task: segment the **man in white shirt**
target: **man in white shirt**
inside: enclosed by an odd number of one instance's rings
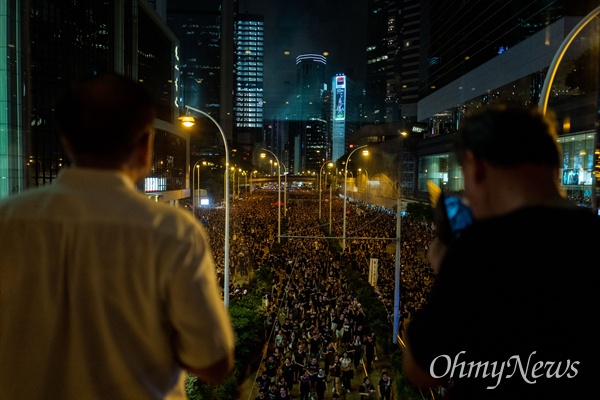
[[[135,188],[135,183],[146,176],[151,164],[153,135],[154,105],[149,95],[133,81],[119,75],[104,75],[84,80],[72,86],[56,104],[56,118],[65,150],[74,166],[62,169],[54,184],[17,195],[0,203],[0,398],[31,398],[140,399],[185,398],[183,379],[185,369],[208,383],[218,383],[230,374],[233,367],[234,336],[227,312],[219,296],[213,260],[204,231],[189,213],[148,199]]]

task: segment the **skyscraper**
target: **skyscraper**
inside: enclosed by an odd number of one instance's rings
[[[353,133],[357,126],[357,109],[355,101],[355,92],[354,81],[344,74],[338,74],[332,78],[331,100],[331,151],[330,160],[336,161],[346,153],[348,142],[348,137]]]
[[[326,118],[323,107],[323,97],[327,89],[325,74],[326,60],[325,56],[314,54],[305,54],[296,57],[297,85],[297,98],[298,120],[297,127],[293,133],[294,139],[294,169],[296,173],[309,171],[313,172],[318,171],[323,161],[328,158],[330,142]]]
[[[220,26],[220,0],[202,1],[169,0],[167,22],[170,28],[180,40],[179,56],[180,88],[179,102],[183,105],[187,105],[201,109],[210,114],[218,120],[220,109],[220,55],[221,41]]]
[[[389,0],[368,0],[367,20],[366,77],[365,85],[364,114],[364,123],[382,123],[386,122],[386,99],[388,59],[388,17],[387,13]]]
[[[0,73],[5,83],[0,90],[0,167],[0,197],[52,182],[61,168],[68,162],[60,145],[58,134],[52,125],[52,105],[54,98],[63,86],[79,76],[115,72],[126,75],[142,83],[157,100],[157,120],[155,126],[155,150],[152,169],[143,189],[164,200],[177,200],[185,196],[187,185],[188,137],[181,134],[175,125],[178,114],[175,105],[177,94],[175,70],[175,51],[177,39],[146,1],[131,1],[128,7],[116,7],[113,3],[88,0],[73,2],[59,2],[44,0],[21,1],[9,0],[1,2],[0,9]]]
[[[253,144],[262,142],[263,114],[263,83],[264,61],[264,17],[260,15],[239,14],[235,22],[235,59],[234,64],[235,76],[234,99],[234,136],[237,140],[237,144],[251,151]]]

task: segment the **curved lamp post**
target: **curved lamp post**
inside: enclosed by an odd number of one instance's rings
[[[399,192],[397,197],[396,214],[396,230],[395,253],[395,267],[394,290],[393,329],[393,335],[392,337],[394,345],[398,343],[399,331],[400,296],[401,271],[401,222],[402,184],[403,165],[404,157],[404,139],[408,134],[403,131],[398,133],[401,135],[401,147],[400,154],[401,156],[399,172]]]
[[[322,214],[321,210],[322,206],[321,202],[322,190],[322,182],[323,168],[324,168],[326,164],[329,168],[333,166],[333,162],[329,161],[325,161],[322,165],[320,169],[319,178],[319,221],[321,218]]]
[[[189,106],[185,106],[188,113],[189,114],[178,118],[185,127],[190,127],[195,124],[195,120],[189,113],[190,110],[198,113],[210,119],[217,127],[221,135],[223,142],[225,154],[225,172],[224,176],[225,202],[225,215],[224,260],[224,303],[225,307],[229,307],[229,229],[230,211],[229,184],[229,153],[226,136],[222,128],[216,120],[212,116],[205,112]]]
[[[201,161],[202,165],[206,165],[206,161],[203,161],[199,160],[197,161],[196,161],[192,169],[192,198],[193,208],[194,212],[195,212],[197,200],[195,197],[195,181],[196,171],[197,169],[198,181],[197,179],[198,190],[200,193],[200,165],[198,165]]]
[[[261,149],[262,151],[270,153],[275,159],[277,163],[278,169],[278,243],[280,243],[281,233],[281,163],[280,163],[278,158],[272,151],[265,149]],[[265,153],[261,153],[261,158],[265,158],[263,157],[267,155]]]
[[[359,168],[358,171],[360,172],[364,172],[366,176],[365,193],[365,203],[368,203],[368,187],[369,179],[368,172],[367,170],[363,168]]]
[[[343,236],[342,251],[346,251],[346,214],[347,192],[347,186],[348,164],[353,153],[360,149],[364,148],[368,145],[363,145],[358,147],[351,152],[347,158],[344,169],[344,192],[343,215]]]

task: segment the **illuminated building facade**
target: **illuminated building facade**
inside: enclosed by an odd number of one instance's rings
[[[297,85],[297,98],[298,120],[294,134],[294,172],[317,173],[324,160],[329,159],[330,145],[326,115],[330,110],[324,110],[323,99],[327,91],[327,85],[325,76],[326,68],[326,56],[314,54],[305,54],[296,57]]]
[[[52,123],[52,104],[57,93],[69,82],[79,76],[115,72],[129,76],[145,85],[157,102],[156,137],[152,170],[142,189],[161,200],[174,202],[187,196],[188,139],[176,126],[178,111],[175,105],[177,94],[175,68],[177,39],[146,1],[138,0],[125,1],[122,8],[115,8],[114,3],[96,1],[60,2],[41,0],[22,1],[8,0],[0,4],[0,72],[5,83],[0,92],[0,198],[31,188],[53,182],[61,168],[68,162],[60,145],[58,135]]]
[[[262,138],[263,118],[263,86],[264,64],[264,17],[260,15],[239,14],[235,22],[235,44],[234,77],[235,81],[234,94],[234,130],[238,145],[244,148],[251,149],[255,143],[260,143]]]

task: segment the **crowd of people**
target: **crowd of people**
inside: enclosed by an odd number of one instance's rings
[[[391,316],[393,300],[395,254],[392,250],[395,236],[395,212],[365,204],[347,204],[350,213],[347,218],[347,248],[341,255],[330,250],[328,239],[328,223],[323,227],[318,218],[318,198],[313,191],[296,191],[288,199],[283,235],[281,251],[271,253],[268,249],[277,242],[277,207],[273,205],[276,191],[257,191],[232,205],[230,213],[230,294],[244,293],[236,284],[240,277],[264,266],[275,271],[271,293],[265,293],[265,338],[268,344],[256,381],[256,399],[273,399],[296,398],[304,399],[345,398],[350,392],[363,398],[390,398],[393,387],[387,370],[376,383],[369,380],[377,355],[377,339],[374,332],[367,330],[368,318],[356,295],[349,290],[342,265],[359,270],[366,281],[370,257],[379,259],[378,279],[375,289]],[[402,295],[403,315],[418,309],[423,303],[423,292],[432,283],[432,275],[425,259],[426,248],[434,233],[430,226],[405,216],[402,222]],[[206,225],[217,264],[223,265],[223,211],[218,209],[198,209],[197,216]],[[332,215],[340,215],[333,219],[331,236],[342,237],[342,222],[343,198],[333,197]],[[360,376],[362,384],[351,385],[355,376]],[[219,270],[219,281],[223,281],[223,271]]]

